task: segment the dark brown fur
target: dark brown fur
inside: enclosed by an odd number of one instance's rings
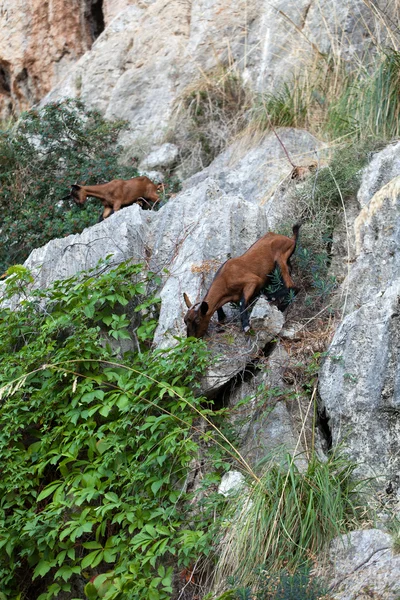
[[[300,225],[294,225],[292,238],[274,233],[267,233],[247,250],[243,255],[227,260],[218,271],[204,299],[197,306],[192,306],[188,296],[184,294],[185,303],[189,309],[184,318],[187,329],[187,335],[199,338],[203,337],[207,330],[212,315],[217,311],[219,320],[223,321],[225,317],[222,306],[229,302],[240,302],[242,325],[245,332],[249,330],[249,319],[247,309],[253,298],[257,296],[266,284],[268,277],[278,264],[286,288],[296,290],[294,283],[289,272],[290,258],[295,251]]]
[[[104,207],[103,214],[104,219],[120,209],[121,207],[131,205],[137,202],[141,203],[143,208],[150,207],[160,200],[157,191],[157,187],[147,176],[140,176],[128,180],[116,179],[104,184],[94,185],[90,186],[76,185],[71,185],[71,195],[77,204],[83,205],[89,195],[101,200]]]

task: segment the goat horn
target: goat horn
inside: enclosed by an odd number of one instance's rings
[[[184,298],[187,308],[191,308],[192,304],[190,300],[189,299],[189,298],[185,292],[184,295],[183,293]]]

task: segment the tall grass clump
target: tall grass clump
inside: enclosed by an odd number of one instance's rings
[[[250,126],[262,131],[279,126],[305,128],[317,135],[323,135],[330,104],[340,96],[348,80],[348,76],[342,62],[331,56],[324,56],[317,52],[307,63],[296,68],[285,82],[285,79],[272,90],[256,95],[250,113]]]
[[[303,472],[297,467],[293,458],[288,456],[287,465],[271,462],[259,480],[250,482],[231,503],[226,519],[229,526],[221,543],[220,554],[216,571],[217,585],[223,587],[228,577],[234,577],[243,586],[249,586],[256,592],[261,584],[259,576],[260,569],[273,573],[285,569],[292,571],[307,564],[322,553],[332,538],[358,525],[363,517],[359,502],[360,484],[353,479],[354,465],[338,454],[333,454],[326,462],[322,462],[314,455],[309,462],[307,469]]]
[[[393,49],[379,54],[376,58],[372,70],[363,69],[353,78],[347,79],[347,84],[336,102],[330,103],[326,128],[329,133],[334,136],[345,135],[352,133],[362,139],[372,136],[382,139],[388,140],[398,137],[400,133],[400,52]]]
[[[376,54],[371,65],[366,68],[363,64],[347,65],[337,57],[318,55],[315,59],[294,72],[288,81],[284,81],[272,91],[258,95],[250,111],[252,126],[264,131],[274,126],[302,127],[328,140],[340,138],[366,139],[372,136],[384,140],[394,139],[400,135],[400,53],[394,49],[387,49]]]
[[[252,118],[260,129],[268,129],[270,125],[286,127],[306,127],[308,123],[309,100],[301,87],[297,84],[295,75],[291,81],[283,83],[281,87],[274,92],[270,92],[257,96],[251,111]]]

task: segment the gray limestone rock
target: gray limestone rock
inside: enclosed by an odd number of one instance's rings
[[[112,254],[112,264],[116,264],[132,258],[137,263],[146,261],[146,253],[145,246],[148,228],[148,221],[154,213],[150,211],[144,211],[137,205],[132,205],[121,210],[96,225],[86,229],[82,233],[52,240],[42,247],[33,251],[24,264],[31,270],[35,280],[35,287],[45,288],[51,285],[55,280],[64,279],[73,275],[80,271],[94,268],[100,260]]]
[[[399,305],[400,293],[400,176],[389,182],[375,194],[364,189],[364,198],[371,196],[355,220],[354,229],[356,259],[342,286],[343,312],[347,315],[337,329],[320,373],[319,386],[322,408],[326,411],[334,445],[342,442],[346,451],[358,464],[358,474],[378,477],[381,482],[391,478],[398,481],[400,472],[400,315]]]
[[[387,146],[386,148],[374,155],[369,163],[363,171],[362,181],[357,196],[358,202],[362,208],[368,204],[374,194],[380,190],[385,185],[400,174],[400,141]]]
[[[219,493],[225,496],[229,496],[231,494],[241,490],[244,484],[244,478],[243,474],[238,471],[233,471],[233,470],[224,474],[221,480],[221,482],[218,488],[218,493]]]
[[[390,535],[377,529],[367,529],[354,531],[345,536],[338,537],[331,543],[329,555],[329,565],[327,574],[331,582],[329,586],[329,592],[335,600],[350,600],[354,599],[365,600],[372,598],[383,600],[397,600],[400,593],[400,555],[393,553],[393,541]]]
[[[235,141],[206,168],[185,181],[184,189],[188,188],[199,182],[211,177],[216,180],[221,188],[227,193],[235,193],[238,189],[246,200],[264,207],[272,230],[283,221],[288,221],[292,225],[298,218],[294,204],[284,193],[289,187],[296,184],[289,178],[293,168],[288,159],[279,141],[273,132],[261,135],[250,135],[244,136]],[[306,131],[289,128],[279,128],[278,134],[287,151],[296,165],[306,165],[316,160],[316,151],[323,155],[322,144],[313,136]]]
[[[142,160],[139,165],[139,169],[143,170],[150,170],[164,168],[168,168],[172,167],[176,160],[179,154],[179,148],[174,144],[170,143],[166,143],[155,149]]]
[[[358,465],[358,472],[364,475],[386,479],[400,474],[400,322],[399,306],[400,288],[400,279],[394,284],[381,294],[347,316],[337,329],[320,372],[320,385],[321,407],[326,411],[334,445],[343,443],[346,451]]]
[[[270,461],[273,455],[274,460],[283,462],[287,460],[287,453],[294,455],[296,465],[301,469],[305,469],[307,464],[305,434],[311,426],[311,414],[303,431],[297,425],[295,415],[297,408],[288,406],[287,399],[290,395],[290,391],[284,383],[282,378],[285,370],[290,363],[290,359],[282,346],[278,344],[265,362],[263,368],[253,376],[247,378],[230,391],[229,395],[232,412],[231,419],[239,436],[242,455],[252,464],[261,469],[265,460]]]

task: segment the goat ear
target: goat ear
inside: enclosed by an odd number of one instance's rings
[[[74,184],[72,186],[71,184],[71,189],[74,190],[78,190],[82,187],[80,185]]]
[[[207,312],[209,308],[209,306],[207,302],[203,301],[200,306],[200,311],[203,316],[206,315]]]
[[[185,292],[183,295],[185,303],[187,307],[188,308],[190,309],[192,305],[192,304],[189,299],[189,298]]]

